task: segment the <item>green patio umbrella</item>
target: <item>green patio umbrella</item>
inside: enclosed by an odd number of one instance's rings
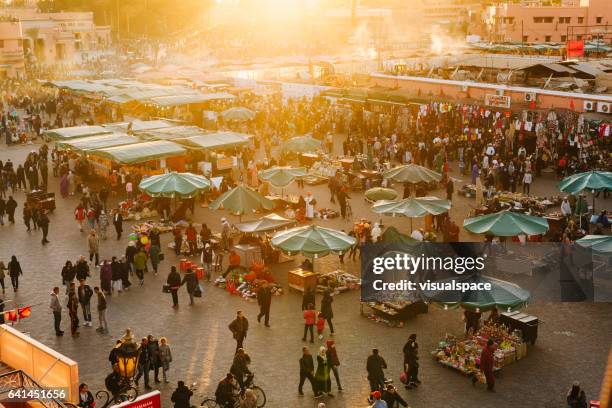
[[[489,233],[495,236],[515,236],[520,234],[533,235],[544,234],[549,228],[548,222],[545,218],[505,210],[501,212],[465,219],[463,225],[465,229],[471,232],[479,234]]]
[[[599,191],[608,190],[612,190],[612,172],[598,171],[587,171],[589,172],[578,173],[565,178],[560,182],[559,187],[561,191],[576,194],[584,190]],[[595,210],[595,198],[593,195],[593,213]]]
[[[288,186],[295,178],[299,177],[303,177],[307,175],[307,170],[303,167],[291,168],[293,167],[283,167],[277,166],[271,168],[259,171],[258,175],[260,180],[268,182],[273,186],[282,188]]]
[[[286,141],[281,144],[281,151],[286,152],[303,153],[314,152],[321,149],[322,142],[320,140],[312,138],[311,136],[297,136],[299,137],[294,137]]]
[[[190,173],[183,173],[172,172],[164,174],[157,175],[146,178],[141,181],[139,185],[139,189],[144,192],[153,197],[170,197],[191,198],[210,188],[211,184],[209,180],[202,176]]]
[[[391,200],[383,200],[379,201],[372,206],[373,211],[380,214],[397,215],[403,215],[409,217],[420,217],[427,214],[438,215],[450,210],[451,206],[451,202],[448,200],[435,197],[410,197],[405,199],[397,201]]]
[[[273,202],[262,196],[254,190],[243,185],[240,185],[228,191],[209,204],[209,208],[216,210],[222,208],[231,211],[232,213],[241,217],[243,214],[250,213],[263,209],[270,210],[274,208]]]
[[[419,242],[405,234],[400,233],[395,227],[391,226],[386,228],[381,237],[381,241],[384,243],[403,243],[401,244]]]
[[[336,230],[315,225],[307,225],[309,226],[298,227],[277,233],[271,240],[272,246],[289,255],[301,254],[310,258],[317,258],[325,256],[331,253],[340,254],[344,253],[356,244],[356,239],[341,231]]]
[[[498,308],[506,310],[515,310],[525,307],[530,299],[530,292],[513,283],[478,274],[454,276],[453,277],[437,281],[436,284],[448,284],[452,285],[452,280],[458,283],[477,284],[482,283],[491,285],[491,290],[471,290],[463,292],[459,290],[426,290],[422,292],[423,300],[433,303],[446,309],[461,307],[465,309],[479,312],[483,312]]]
[[[395,200],[399,195],[397,191],[393,189],[387,188],[377,187],[368,189],[365,193],[365,197],[371,201],[388,200]]]
[[[255,118],[255,112],[249,109],[242,107],[234,107],[226,110],[221,113],[222,118],[226,121],[243,122],[251,120]]]
[[[451,201],[444,199],[440,199],[436,197],[410,197],[405,199],[397,201],[382,200],[375,203],[372,207],[372,209],[375,213],[391,215],[402,215],[410,217],[411,225],[411,231],[412,229],[412,217],[421,217],[427,214],[438,215],[449,211],[451,206]]]
[[[421,182],[425,182],[427,183],[441,180],[442,176],[441,174],[419,165],[413,164],[404,165],[398,166],[383,173],[383,177],[386,179],[391,179],[398,182],[415,184]]]
[[[608,235],[586,235],[586,236],[576,241],[576,244],[584,248],[592,250],[594,252],[601,254],[608,255],[612,254],[612,236]]]

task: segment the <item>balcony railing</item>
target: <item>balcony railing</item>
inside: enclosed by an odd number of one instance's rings
[[[45,388],[40,385],[24,372],[20,370],[14,370],[1,375],[0,376],[0,402],[9,399],[9,394],[11,391],[32,390],[39,390]],[[68,405],[57,399],[49,398],[40,398],[36,400],[46,408],[67,408],[73,405]]]

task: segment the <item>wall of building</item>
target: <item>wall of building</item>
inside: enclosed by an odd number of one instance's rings
[[[547,109],[551,108],[572,109],[578,112],[584,112],[584,101],[612,103],[612,95],[596,95],[544,90],[536,88],[516,87],[492,84],[446,80],[430,78],[396,76],[380,74],[371,74],[371,85],[403,90],[412,97],[427,100],[440,100],[463,101],[484,105],[486,95],[494,95],[501,91],[504,96],[510,97],[511,104],[509,109],[521,109],[530,107],[530,103],[526,102],[525,94],[535,94],[537,108]]]
[[[507,3],[493,8],[489,19],[490,27],[490,39],[494,41],[511,41],[532,43],[537,42],[565,42],[568,38],[568,26],[603,25],[612,23],[612,5],[609,0],[590,0],[589,6],[579,6],[568,3],[570,5],[554,6],[529,6],[521,4]],[[577,39],[572,37],[571,32],[569,39]]]
[[[22,43],[22,29],[19,21],[4,21],[0,20],[0,80],[5,77],[14,77],[21,76],[24,72],[25,67],[24,62]]]

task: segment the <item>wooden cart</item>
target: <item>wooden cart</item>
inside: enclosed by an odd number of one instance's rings
[[[317,285],[319,274],[314,272],[298,268],[299,269],[292,270],[288,272],[288,285],[290,289],[294,289],[303,292],[308,288],[312,288],[314,289]]]

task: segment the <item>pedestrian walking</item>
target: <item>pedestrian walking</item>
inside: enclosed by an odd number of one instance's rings
[[[267,282],[264,282],[257,292],[257,299],[260,309],[260,311],[257,317],[258,322],[260,322],[262,317],[265,317],[264,321],[266,327],[270,327],[269,322],[270,309],[271,305],[272,295],[270,288]]]
[[[120,240],[123,230],[123,217],[119,208],[118,208],[113,211],[113,224],[116,232],[117,240]]]
[[[171,400],[174,404],[174,408],[191,408],[190,398],[194,393],[187,387],[186,387],[183,381],[178,381],[178,385],[174,392],[172,393]]]
[[[237,311],[236,318],[230,323],[229,328],[233,335],[233,337],[236,341],[236,351],[241,348],[243,348],[244,342],[247,336],[249,325],[247,318],[243,315],[242,311]]]
[[[327,350],[324,345],[319,348],[319,352],[317,356],[317,368],[315,374],[315,378],[317,386],[317,391],[319,395],[324,393],[330,396],[334,396],[331,392],[330,366],[327,357]]]
[[[6,203],[4,199],[0,195],[0,226],[3,226],[4,224],[4,215],[6,211]],[[0,188],[1,188],[3,181],[0,175]],[[1,170],[0,168],[0,172],[1,174]],[[29,231],[29,227],[28,225],[28,229]]]
[[[78,300],[76,292],[76,288],[74,283],[71,283],[70,290],[68,296],[68,300],[67,307],[69,315],[71,322],[71,335],[74,337],[78,337],[80,333],[78,331],[79,324],[78,313]]]
[[[9,275],[11,279],[11,283],[13,287],[14,292],[18,292],[19,282],[19,276],[23,275],[22,269],[15,255],[13,255],[10,262],[8,263],[8,267]]]
[[[165,337],[161,337],[160,340],[159,353],[159,357],[161,365],[163,378],[164,383],[168,383],[167,376],[167,372],[169,371],[170,365],[172,361],[172,357],[171,350]]]
[[[323,340],[324,335],[323,335],[325,327],[325,319],[322,313],[320,311],[317,315],[317,319],[315,324],[317,329],[317,335],[319,340]]]
[[[338,355],[334,340],[328,339],[326,342],[327,356],[327,360],[330,368],[334,375],[335,380],[337,385],[338,391],[342,391],[343,390],[340,379],[339,374],[339,366],[340,364]]]
[[[194,305],[194,297],[196,292],[199,288],[196,274],[190,267],[186,272],[180,285],[186,285],[186,289],[188,293],[190,300],[190,305]]]
[[[79,286],[77,292],[78,300],[82,310],[84,321],[83,326],[90,327],[92,326],[92,321],[90,303],[93,292],[90,286],[86,284],[85,280],[79,280]]]
[[[84,207],[80,204],[79,204],[75,210],[75,219],[79,228],[80,232],[83,232],[83,224],[86,217],[86,211]]]
[[[12,196],[9,196],[9,197],[6,203],[6,212],[8,216],[8,221],[12,224],[16,223],[15,222],[15,218],[14,217],[16,209],[18,205],[17,203]]]
[[[111,259],[110,268],[111,266],[111,293],[115,291],[121,293],[123,288],[122,281],[122,265],[114,255]]]
[[[87,239],[89,252],[89,258],[90,262],[95,261],[94,267],[99,267],[99,238],[97,234],[95,229],[91,229]]]
[[[103,210],[99,213],[98,222],[99,235],[103,241],[107,239],[107,231],[109,223],[108,217],[105,211]]]
[[[112,266],[108,260],[104,260],[100,269],[100,286],[103,292],[108,295],[112,295],[112,279],[113,275]]]
[[[167,278],[167,282],[168,288],[171,294],[173,303],[173,308],[177,308],[179,306],[178,299],[178,291],[181,285],[181,278],[175,266],[172,266],[169,274]]]
[[[98,286],[94,287],[94,291],[97,297],[97,307],[99,322],[99,327],[95,330],[101,333],[106,334],[108,333],[108,326],[106,318],[107,303],[105,294],[103,292]]]
[[[304,325],[304,331],[302,341],[306,341],[307,336],[307,332],[310,331],[310,343],[314,343],[314,326],[316,318],[316,313],[314,309],[314,304],[308,304],[307,309],[303,311]]]
[[[387,364],[383,357],[379,355],[379,350],[375,348],[372,350],[372,354],[368,357],[366,367],[368,375],[367,377],[370,384],[370,392],[381,391],[384,387],[384,369],[387,369]]]
[[[335,334],[334,333],[334,328],[332,320],[333,318],[333,307],[332,309],[333,298],[329,289],[327,289],[324,293],[323,297],[321,301],[321,313],[326,321],[329,327],[331,335]]]
[[[150,369],[154,371],[154,379],[155,383],[160,383],[159,376],[159,369],[161,366],[159,345],[159,341],[150,333],[147,338],[147,345],[149,352],[149,359]]]
[[[454,184],[451,178],[449,177],[447,181],[446,188],[446,190],[447,200],[452,201],[452,197],[454,192]]]
[[[204,246],[201,257],[201,262],[205,269],[206,278],[210,283],[211,279],[213,270],[212,266],[213,264],[213,255],[214,257],[212,246],[207,242]]]
[[[140,378],[144,376],[144,386],[147,390],[151,389],[149,382],[150,360],[149,350],[147,346],[149,340],[145,337],[146,338],[142,338],[139,350],[140,352],[138,362],[138,367],[137,374],[135,378],[135,382],[138,387]]]
[[[298,387],[298,391],[299,395],[304,395],[303,390],[303,386],[306,379],[310,382],[312,389],[314,395],[317,396],[316,381],[314,377],[314,363],[313,358],[308,347],[304,346],[302,349],[302,355],[299,360],[300,374],[300,379]]]
[[[57,337],[63,336],[63,332],[60,327],[61,321],[61,305],[59,299],[59,287],[54,287],[51,295],[50,308],[53,314],[54,320],[54,325],[55,333]]]
[[[2,289],[2,294],[5,294],[5,279],[6,275],[5,272],[9,270],[8,269],[5,265],[3,261],[0,260],[0,285]]]
[[[146,268],[147,260],[147,255],[142,247],[134,256],[133,262],[135,271],[134,271],[140,282],[140,286],[144,285],[144,273]]]
[[[411,334],[407,342],[403,347],[404,363],[404,371],[407,375],[406,389],[417,387],[421,383],[418,377],[419,364],[418,361],[418,343],[416,342],[417,334]]]
[[[149,249],[149,258],[155,275],[159,274],[158,273],[158,267],[160,260],[160,256],[161,250],[159,245],[155,243],[151,243],[151,245]]]
[[[314,287],[308,287],[304,290],[303,294],[302,305],[302,311],[306,310],[310,304],[314,305],[316,304],[315,297],[315,292]]]
[[[529,195],[530,193],[530,185],[532,184],[533,178],[532,174],[530,171],[526,171],[523,178],[523,194]]]
[[[61,274],[62,279],[62,283],[66,288],[66,294],[68,293],[70,288],[70,284],[73,282],[76,276],[76,269],[72,264],[71,260],[67,260],[65,265],[62,269]]]
[[[43,210],[40,215],[39,219],[38,220],[38,225],[42,231],[42,238],[41,243],[44,245],[50,242],[47,238],[49,230],[49,227],[50,221],[47,214],[47,211]]]

